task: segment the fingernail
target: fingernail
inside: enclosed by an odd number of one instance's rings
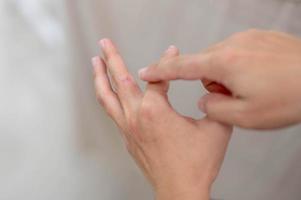
[[[101,41],[99,42],[102,48],[105,48],[107,44],[108,39],[104,38],[106,39],[99,40]]]
[[[138,75],[139,73],[139,77],[141,80],[144,76],[145,78],[146,73],[148,69],[149,68],[144,68],[140,70],[139,69]]]
[[[166,51],[165,53],[168,53],[173,52],[177,50],[177,47],[173,45],[169,46],[169,47]]]
[[[94,66],[99,64],[99,60],[100,61],[98,56],[96,56],[92,58],[91,61]]]
[[[198,102],[198,106],[201,111],[205,113],[206,113],[206,109],[205,106],[206,102],[205,98],[203,98]]]

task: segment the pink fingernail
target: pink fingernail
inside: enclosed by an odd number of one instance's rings
[[[101,42],[99,42],[102,48],[105,48],[107,43],[107,39],[106,38],[101,40],[99,41]]]
[[[177,50],[177,47],[174,45],[173,45],[169,46],[169,47],[166,51],[165,53],[169,53]]]
[[[96,56],[91,59],[92,63],[94,66],[99,64],[100,59],[98,58],[100,57]]]
[[[139,70],[138,74],[139,72],[139,77],[141,80],[144,76],[145,78],[146,73],[148,69],[149,68],[144,68],[140,70]]]

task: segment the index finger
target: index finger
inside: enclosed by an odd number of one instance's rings
[[[140,78],[145,81],[151,82],[155,82],[164,80],[168,81],[169,80],[178,80],[176,79],[191,80],[208,79],[213,80],[222,84],[224,76],[226,73],[215,51],[210,53],[206,53],[200,54],[179,56],[174,58],[170,58],[162,62],[157,65],[142,69],[139,73]]]

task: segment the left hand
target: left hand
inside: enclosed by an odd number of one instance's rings
[[[95,73],[95,83],[97,96],[99,101],[103,106],[109,115],[116,123],[120,129],[125,139],[128,150],[153,186],[158,200],[169,199],[209,199],[209,193],[211,186],[217,175],[221,166],[231,134],[231,128],[207,119],[197,120],[179,115],[171,106],[168,101],[167,93],[168,89],[168,82],[148,83],[145,93],[140,90],[133,78],[128,72],[124,63],[116,48],[110,40],[106,39],[101,42],[105,58],[94,57],[93,62]],[[172,57],[178,55],[178,50],[174,47],[165,53],[164,57]],[[114,93],[108,77],[107,70],[110,72],[115,91]]]

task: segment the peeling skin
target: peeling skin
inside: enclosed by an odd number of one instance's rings
[[[119,78],[119,79],[121,83],[126,84],[132,84],[134,81],[132,77],[127,75],[125,76]]]

